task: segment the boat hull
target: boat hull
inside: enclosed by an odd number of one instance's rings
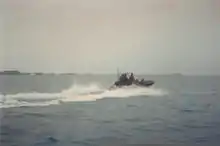
[[[149,87],[153,85],[154,85],[154,81],[149,80],[147,81],[140,81],[132,83],[127,82],[123,82],[123,83],[119,81],[116,81],[114,85],[118,87],[127,86],[135,85],[143,87]]]

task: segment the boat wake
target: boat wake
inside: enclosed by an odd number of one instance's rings
[[[149,88],[139,87],[133,86],[129,87],[125,87],[117,89],[108,90],[95,83],[91,83],[93,84],[85,85],[81,85],[75,84],[68,89],[66,89],[59,93],[39,93],[35,92],[29,93],[7,94],[6,95],[0,94],[0,108],[20,107],[25,106],[45,106],[57,104],[61,104],[67,102],[73,102],[94,101],[105,98],[123,98],[135,96],[162,96],[168,93],[162,90],[163,89]]]

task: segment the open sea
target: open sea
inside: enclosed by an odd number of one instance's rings
[[[109,91],[108,89],[116,79],[116,75],[0,75],[0,145],[3,146],[107,146],[119,146],[143,144],[195,144],[220,145],[220,76],[192,76],[170,75],[139,76],[139,77],[155,81],[155,85],[149,88],[132,87],[128,87]]]

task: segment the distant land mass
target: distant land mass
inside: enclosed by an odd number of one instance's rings
[[[75,73],[50,73],[36,72],[31,73],[29,72],[21,72],[17,70],[6,70],[4,71],[0,71],[0,75],[75,75]]]
[[[47,73],[43,72],[22,72],[18,70],[2,70],[1,72],[0,70],[0,75],[29,75],[33,76],[38,75],[55,75],[53,76],[58,75],[87,75],[91,76],[96,75],[116,75],[113,73],[108,74],[103,73],[105,74],[95,73],[73,73],[69,72],[71,73],[66,72],[62,73],[55,73],[51,72]],[[187,75],[187,74],[177,73],[179,72],[175,73],[163,74],[150,74],[146,73],[136,74],[137,75],[149,75],[156,76],[154,75],[159,76],[157,75],[162,76],[174,76],[178,77],[183,76],[187,76]],[[198,74],[195,75],[196,76],[206,76],[206,75]],[[208,76],[214,76],[212,75],[207,75]],[[190,76],[192,76],[189,74],[188,74]],[[192,75],[193,77],[194,75]],[[219,76],[218,74],[217,76]]]
[[[20,71],[16,70],[8,70],[4,71],[0,71],[0,74],[3,75],[17,75],[22,74]]]

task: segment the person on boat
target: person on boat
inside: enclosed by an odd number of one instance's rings
[[[124,82],[126,82],[128,80],[127,75],[128,74],[125,73],[121,74],[121,75],[119,79],[119,81]]]
[[[135,80],[133,73],[132,72],[129,78],[129,79],[132,84]]]

